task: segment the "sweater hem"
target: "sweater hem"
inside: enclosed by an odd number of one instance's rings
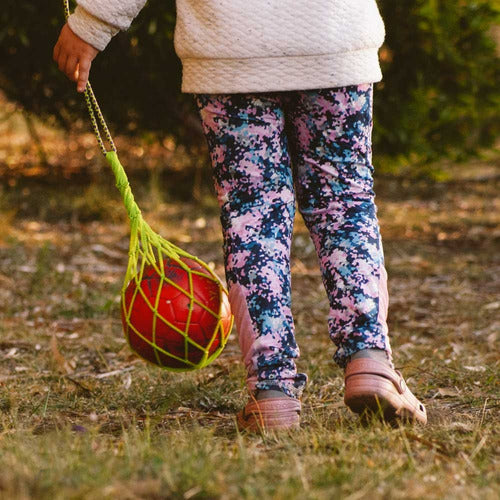
[[[342,53],[314,55],[231,59],[210,59],[182,58],[183,72],[182,93],[241,93],[303,90],[338,87],[379,82],[382,78],[377,48],[371,48]]]

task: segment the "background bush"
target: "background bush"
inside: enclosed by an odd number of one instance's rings
[[[375,115],[378,123],[374,131],[377,151],[389,155],[412,154],[424,160],[446,155],[458,156],[475,151],[478,147],[491,145],[498,136],[500,124],[500,101],[498,89],[500,81],[500,62],[495,41],[491,37],[493,25],[499,21],[499,11],[493,7],[499,5],[497,1],[445,0],[420,0],[409,2],[394,0],[384,0],[379,2],[386,25],[386,42],[381,52],[384,80],[377,94]]]
[[[500,101],[498,89],[500,78],[500,63],[490,29],[500,20],[496,0],[417,0],[410,2],[395,0],[380,0],[379,4],[386,24],[386,42],[381,52],[384,80],[377,88],[376,102],[375,152],[390,158],[428,161],[444,156],[460,157],[492,144],[499,133],[500,119]],[[128,33],[118,35],[93,65],[92,81],[108,117],[114,124],[114,129],[133,133],[151,131],[172,134],[187,145],[200,140],[191,97],[180,94],[180,63],[175,55],[172,42],[175,17],[173,2],[155,2],[151,1],[136,20]],[[67,125],[73,121],[75,113],[84,113],[81,100],[75,93],[74,88],[57,69],[51,59],[52,49],[63,21],[62,2],[46,2],[41,9],[36,3],[8,1],[0,12],[0,87],[9,98],[18,102],[28,110],[43,116],[53,116]]]

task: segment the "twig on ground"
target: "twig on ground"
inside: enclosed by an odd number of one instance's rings
[[[127,367],[122,369],[110,371],[110,372],[101,373],[93,376],[95,377],[93,378],[102,379],[107,378],[134,370],[136,368],[133,366],[129,366]]]

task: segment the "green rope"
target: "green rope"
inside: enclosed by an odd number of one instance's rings
[[[118,158],[116,151],[111,151],[106,153],[106,158],[111,167],[116,179],[116,185],[122,196],[124,204],[128,214],[131,224],[137,223],[138,220],[141,216],[141,212],[135,200],[125,171]]]
[[[205,366],[217,357],[224,348],[233,324],[233,316],[227,314],[228,309],[224,309],[227,292],[219,279],[206,263],[161,237],[158,233],[154,232],[144,219],[134,197],[125,171],[119,160],[115,145],[90,83],[87,82],[84,95],[93,130],[99,146],[114,174],[116,185],[122,197],[130,223],[129,259],[121,294],[122,300],[122,316],[124,323],[125,335],[130,346],[133,350],[132,337],[138,338],[152,349],[154,359],[145,358],[158,366],[174,371],[194,370]],[[159,308],[162,288],[167,284],[182,292],[189,300],[189,308],[184,330],[175,325],[159,312]],[[195,307],[207,313],[214,318],[213,333],[208,343],[202,346],[189,336],[193,311]],[[219,309],[214,311],[195,296],[193,276],[197,276],[214,284],[219,297]],[[183,354],[170,352],[157,343],[158,327],[166,327],[184,338]],[[152,316],[151,332],[140,332],[132,320],[135,301],[139,298],[146,304]],[[184,289],[166,275],[164,268],[173,262],[188,275],[189,289]],[[148,297],[143,289],[142,282],[146,268],[153,271],[158,275],[159,283],[155,297]],[[69,0],[63,0],[66,19],[70,16]],[[188,259],[201,266],[200,270],[191,267],[182,259]],[[197,353],[201,353],[200,359],[193,361],[189,358],[193,350]],[[131,299],[128,304],[126,294],[129,289],[133,290]],[[111,150],[106,149],[101,133],[101,129]]]

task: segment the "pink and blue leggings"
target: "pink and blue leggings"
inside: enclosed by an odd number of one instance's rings
[[[296,398],[300,397],[307,380],[306,374],[296,372],[295,360],[299,355],[291,309],[290,249],[296,202],[314,242],[330,306],[328,325],[330,337],[336,345],[335,361],[342,367],[359,349],[376,348],[391,353],[386,319],[388,303],[387,280],[374,198],[371,157],[372,104],[373,87],[368,84],[330,89],[267,93],[219,95],[197,95],[196,99],[209,147],[222,222],[226,275],[241,348],[248,374],[249,391],[274,389]]]

